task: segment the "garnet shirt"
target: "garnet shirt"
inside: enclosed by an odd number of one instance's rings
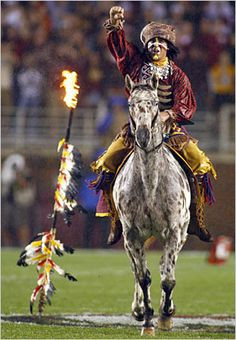
[[[164,109],[170,108],[176,113],[176,121],[183,124],[185,119],[190,120],[196,110],[196,102],[189,79],[186,75],[173,61],[169,61],[169,63],[165,69],[156,66],[148,61],[147,56],[138,49],[134,44],[130,43],[126,40],[124,30],[119,30],[108,33],[107,42],[109,50],[115,59],[119,70],[122,74],[124,78],[127,73],[134,82],[145,81],[149,79],[152,76],[153,72],[157,72],[159,79],[159,85],[169,85],[172,87],[166,91],[171,91],[171,106],[161,108]]]

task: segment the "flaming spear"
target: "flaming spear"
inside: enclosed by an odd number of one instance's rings
[[[58,153],[63,145],[61,160],[57,185],[54,197],[53,225],[50,231],[37,234],[35,238],[26,246],[17,263],[20,266],[27,266],[32,264],[36,264],[39,275],[36,287],[31,295],[30,304],[30,311],[33,312],[33,305],[39,293],[40,295],[38,309],[40,316],[43,311],[45,303],[51,304],[51,297],[56,290],[50,279],[50,273],[54,271],[72,281],[77,281],[77,279],[59,267],[52,259],[53,253],[61,257],[64,251],[68,253],[73,253],[74,249],[68,246],[55,239],[56,233],[57,212],[64,214],[64,219],[67,225],[71,225],[71,216],[74,215],[74,209],[77,207],[79,211],[86,212],[77,201],[79,180],[81,176],[81,158],[80,154],[73,145],[69,144],[70,134],[74,110],[77,105],[77,97],[79,93],[79,86],[77,83],[77,73],[64,70],[61,75],[65,78],[61,84],[65,89],[66,93],[64,100],[67,106],[70,110],[66,135],[58,144]]]
[[[62,76],[65,78],[61,84],[60,87],[65,87],[66,94],[65,95],[64,99],[63,99],[70,111],[68,123],[66,134],[65,142],[69,142],[71,127],[73,116],[74,109],[76,108],[78,102],[77,97],[79,93],[79,85],[75,83],[77,83],[77,73],[75,72],[70,72],[66,70],[62,71]]]
[[[74,110],[77,105],[77,97],[79,93],[79,85],[76,84],[77,80],[77,73],[64,70],[62,74],[65,79],[61,84],[61,87],[65,87],[66,95],[65,93],[64,101],[70,110],[68,124],[65,137],[58,143],[58,152],[63,145],[61,160],[61,164],[58,177],[57,188],[54,196],[55,200],[53,218],[53,228],[56,228],[57,214],[59,212],[64,214],[64,219],[67,225],[71,225],[71,217],[74,213],[76,206],[80,212],[86,212],[81,205],[79,205],[77,201],[79,180],[81,176],[81,157],[79,152],[73,145],[69,144],[70,134]]]

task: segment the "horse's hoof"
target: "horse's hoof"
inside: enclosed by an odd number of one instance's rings
[[[173,321],[171,317],[160,316],[158,319],[158,321],[157,325],[159,330],[168,331],[172,329],[173,327]]]
[[[141,336],[155,336],[155,328],[153,327],[142,327],[141,334]]]

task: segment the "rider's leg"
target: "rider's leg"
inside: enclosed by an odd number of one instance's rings
[[[118,167],[127,154],[129,153],[130,149],[126,146],[124,141],[124,137],[120,136],[119,137],[115,139],[105,152],[99,157],[97,161],[94,161],[91,165],[92,170],[96,173],[99,174],[103,172],[104,171],[106,172],[115,174]]]
[[[204,212],[203,207],[205,202],[213,203],[213,197],[211,191],[209,180],[209,173],[211,173],[216,180],[217,175],[212,163],[202,150],[200,150],[198,146],[196,141],[190,139],[186,146],[180,151],[180,155],[185,159],[191,168],[195,176],[195,181],[192,177],[190,184],[192,195],[192,199],[190,209],[191,218],[188,230],[188,233],[197,235],[202,241],[210,242],[212,238],[208,230],[207,230],[204,218]]]
[[[105,152],[99,157],[97,161],[95,161],[90,165],[93,171],[98,174],[98,179],[91,184],[97,192],[101,190],[102,193],[99,200],[105,200],[108,208],[108,211],[106,215],[111,217],[111,228],[107,243],[110,245],[117,243],[121,237],[122,233],[122,226],[119,220],[114,204],[112,197],[111,186],[112,181],[114,180],[115,174],[119,166],[127,155],[132,149],[132,145],[128,146],[125,142],[125,137],[121,136],[116,138]],[[102,215],[97,212],[97,216],[105,216],[104,212]]]
[[[206,174],[207,173],[211,173],[216,180],[217,176],[217,175],[213,165],[209,159],[205,154],[198,146],[197,142],[191,139],[190,139],[186,146],[180,151],[180,153],[187,162],[191,168],[195,176],[201,176]]]

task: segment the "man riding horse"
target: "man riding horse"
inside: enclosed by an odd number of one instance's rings
[[[152,22],[145,26],[141,32],[140,37],[145,49],[141,53],[136,46],[126,40],[123,28],[124,16],[124,8],[115,5],[110,11],[110,17],[104,24],[108,34],[107,38],[108,48],[115,59],[119,70],[124,77],[128,74],[134,82],[139,82],[147,83],[155,73],[159,80],[158,92],[160,113],[163,124],[163,139],[172,150],[177,152],[181,163],[184,167],[188,176],[191,190],[190,222],[187,233],[197,235],[202,241],[209,242],[213,240],[205,225],[203,207],[205,201],[210,204],[215,202],[209,177],[210,172],[216,180],[216,172],[209,158],[199,148],[196,140],[189,135],[183,125],[193,124],[190,120],[196,110],[196,102],[189,79],[185,74],[173,61],[179,52],[175,45],[176,37],[174,28],[170,25]],[[99,175],[92,185],[96,190],[101,192],[96,216],[111,216],[112,220],[111,229],[107,244],[113,245],[120,240],[122,233],[122,226],[114,206],[112,195],[112,183],[119,167],[132,150],[134,143],[129,123],[124,126],[122,130],[109,147],[91,166],[93,171]]]

